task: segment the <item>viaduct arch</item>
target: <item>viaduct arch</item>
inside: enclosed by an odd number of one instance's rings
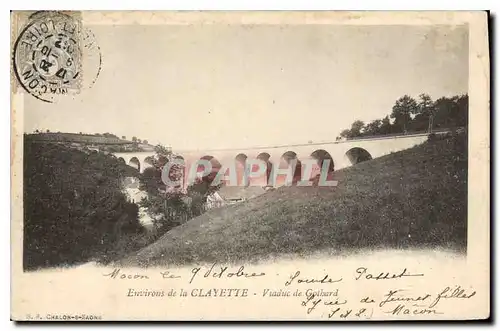
[[[384,136],[364,138],[333,142],[261,147],[234,149],[176,151],[176,157],[184,161],[187,167],[199,160],[206,160],[211,163],[212,171],[217,171],[222,167],[234,168],[237,174],[238,186],[244,182],[244,173],[248,160],[261,160],[267,165],[265,174],[252,180],[252,185],[257,181],[262,181],[263,186],[274,176],[270,169],[285,168],[292,162],[296,162],[296,172],[294,178],[301,175],[303,169],[302,164],[306,164],[305,159],[314,164],[311,177],[315,177],[323,166],[328,168],[329,172],[347,167],[361,162],[365,162],[388,154],[410,148],[427,140],[428,133],[394,136]],[[152,166],[152,160],[155,156],[155,152],[141,152],[131,153],[114,153],[115,156],[127,164],[136,168],[142,173],[147,168]],[[284,184],[283,180],[278,175],[275,186],[280,186]],[[203,170],[198,167],[199,172]]]

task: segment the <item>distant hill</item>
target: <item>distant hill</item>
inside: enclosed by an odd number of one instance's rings
[[[336,187],[284,187],[268,192],[242,203],[212,210],[173,229],[154,243],[119,263],[124,265],[161,266],[208,262],[233,262],[256,261],[286,254],[306,255],[315,252],[327,252],[331,254],[341,254],[363,249],[388,248],[450,248],[465,252],[467,236],[467,139],[464,134],[429,141],[413,148],[361,163],[333,173],[340,184]]]
[[[88,134],[68,133],[54,133],[50,132],[48,133],[42,133],[32,134],[28,135],[35,141],[66,142],[72,142],[88,144],[108,144],[119,145],[132,144],[132,141],[124,140],[114,137],[109,137],[93,135]]]
[[[27,134],[26,137],[31,141],[37,143],[56,143],[79,148],[97,148],[101,151],[112,152],[152,152],[155,150],[155,146],[141,142],[140,143],[129,140],[119,138],[112,134],[88,134],[78,133],[46,132],[39,133]]]

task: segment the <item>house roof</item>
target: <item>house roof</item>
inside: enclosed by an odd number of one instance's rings
[[[259,186],[250,186],[246,187],[238,186],[224,186],[219,189],[218,193],[221,197],[226,200],[241,199],[246,200],[260,195],[266,192],[266,190]]]

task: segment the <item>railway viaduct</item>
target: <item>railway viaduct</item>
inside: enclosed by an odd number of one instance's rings
[[[182,150],[174,151],[175,156],[188,167],[202,160],[210,161],[213,169],[219,169],[223,167],[240,169],[237,181],[241,181],[242,167],[244,168],[247,161],[257,159],[265,162],[270,169],[279,165],[280,169],[289,165],[292,160],[298,165],[309,162],[319,165],[313,172],[318,171],[322,166],[327,166],[329,170],[336,170],[395,152],[410,148],[427,140],[428,133],[385,136],[379,136],[330,142],[289,145],[252,147],[248,148],[228,149]],[[153,165],[155,152],[126,152],[124,153],[112,153],[118,158],[142,172]],[[283,184],[273,183],[273,186],[279,186]],[[325,165],[325,160],[329,160],[327,165]],[[436,132],[438,134],[447,132]]]

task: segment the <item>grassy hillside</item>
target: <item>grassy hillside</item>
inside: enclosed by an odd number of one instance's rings
[[[350,252],[357,249],[378,248],[443,247],[466,250],[467,214],[467,138],[463,135],[433,140],[413,148],[359,164],[336,172],[335,176],[339,183],[338,187],[283,187],[243,203],[210,211],[170,231],[156,242],[121,262],[141,266],[209,262],[232,262],[253,261],[285,253],[303,255],[322,250],[333,252]]]
[[[40,267],[65,266],[92,260],[105,260],[114,254],[119,239],[125,236],[139,233],[142,229],[137,219],[138,209],[136,205],[128,202],[121,191],[120,182],[122,177],[136,175],[136,170],[121,163],[113,157],[99,153],[89,154],[57,144],[34,142],[29,136],[25,136],[24,147],[24,239],[23,261],[25,270],[35,269]]]

